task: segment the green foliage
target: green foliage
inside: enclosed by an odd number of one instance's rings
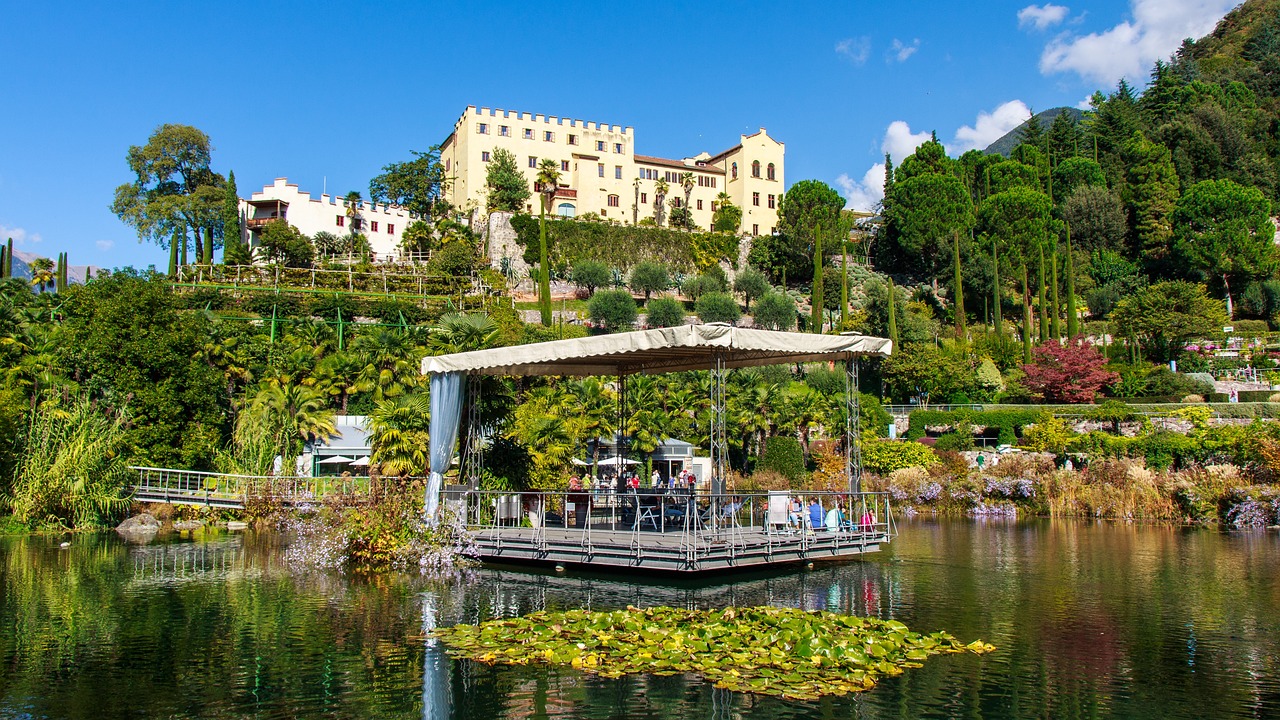
[[[1144,341],[1144,345],[1152,350],[1155,359],[1164,360],[1176,354],[1187,341],[1199,337],[1216,335],[1228,321],[1223,303],[1208,296],[1203,286],[1181,281],[1171,281],[1152,285],[1120,301],[1113,313],[1116,335],[1123,337],[1136,337]]]
[[[267,224],[260,236],[260,246],[266,253],[269,261],[282,264],[292,268],[310,268],[314,260],[314,249],[310,239],[296,228],[284,220],[276,220]]]
[[[445,244],[442,248],[435,252],[428,264],[428,268],[433,272],[452,277],[469,278],[475,270],[478,259],[478,253],[475,245],[469,237]]]
[[[938,463],[938,458],[930,448],[920,443],[909,440],[889,440],[864,438],[861,449],[863,468],[869,472],[880,475],[886,475],[896,470],[912,467],[926,467]]]
[[[224,262],[228,264],[239,264],[239,260],[243,260],[247,249],[242,239],[243,229],[240,216],[238,190],[236,185],[234,173],[230,171],[224,191],[224,198],[221,216],[221,231],[223,239],[224,255]],[[232,262],[227,262],[229,254]]]
[[[899,622],[769,607],[693,610],[659,607],[645,610],[540,612],[516,619],[494,620],[478,625],[457,625],[434,632],[450,648],[450,655],[484,663],[565,665],[610,679],[630,674],[699,674],[718,689],[812,701],[826,695],[840,695],[872,689],[880,677],[899,675],[936,653],[991,653],[995,648],[978,640],[965,646],[946,633],[914,634]],[[778,653],[780,647],[792,649],[790,653]]]
[[[717,232],[726,233],[735,233],[740,229],[742,218],[742,209],[731,203],[726,202],[719,205],[713,217],[713,230]]]
[[[761,297],[771,289],[767,279],[764,274],[752,267],[747,267],[735,277],[733,285],[734,291],[743,294],[746,311],[750,312],[751,301]]]
[[[128,444],[125,432],[126,412],[99,406],[83,395],[72,399],[65,406],[53,401],[41,405],[34,413],[10,495],[2,499],[17,518],[31,527],[63,527],[81,529],[109,527],[128,509],[128,501],[122,492],[129,473],[125,461]]]
[[[511,152],[503,148],[496,148],[486,169],[487,202],[488,210],[518,213],[523,211],[530,196],[528,182],[515,157]]]
[[[810,477],[805,463],[803,451],[799,442],[794,437],[776,435],[768,438],[765,443],[764,450],[757,462],[756,470],[777,472],[791,481],[793,489]]]
[[[1037,419],[1034,425],[1027,428],[1024,434],[1024,445],[1033,451],[1042,452],[1048,452],[1058,455],[1064,454],[1073,435],[1065,421],[1049,413],[1042,413]]]
[[[1168,148],[1152,142],[1140,133],[1135,133],[1123,148],[1127,164],[1127,179],[1129,190],[1129,208],[1133,221],[1135,241],[1141,257],[1149,268],[1161,267],[1169,261],[1169,246],[1173,235],[1171,217],[1179,195],[1177,174]]]
[[[573,262],[571,278],[573,283],[593,294],[597,288],[607,285],[612,280],[612,275],[607,265],[598,261],[584,259]]]
[[[973,207],[969,192],[959,178],[952,174],[922,173],[894,183],[891,196],[886,197],[884,214],[888,234],[894,246],[889,252],[897,259],[896,268],[933,277],[939,276],[952,262],[952,237],[957,231],[967,235],[974,223]],[[924,145],[916,153],[924,151]]]
[[[449,180],[440,159],[440,147],[434,146],[425,152],[411,151],[414,159],[385,165],[382,173],[371,180],[369,186],[370,198],[375,202],[399,205],[420,218],[431,219],[442,214],[449,206],[442,196]]]
[[[1085,187],[1106,188],[1106,178],[1102,168],[1099,164],[1090,159],[1076,156],[1064,159],[1055,167],[1052,175],[1053,179],[1054,201],[1058,204],[1062,204],[1070,197],[1080,189]]]
[[[638,313],[636,304],[629,291],[623,290],[603,290],[595,293],[588,303],[588,314],[592,322],[602,327],[608,332],[615,332],[632,329],[637,319]]]
[[[755,326],[764,329],[785,331],[794,329],[797,317],[797,308],[795,303],[789,296],[778,292],[770,291],[762,295],[758,301],[753,316]]]
[[[651,300],[646,305],[647,323],[649,327],[676,327],[682,324],[685,313],[683,305],[677,299],[664,297]]]
[[[924,437],[928,427],[954,427],[969,426],[986,431],[995,429],[998,433],[998,441],[1003,444],[1012,444],[1016,442],[1024,426],[1036,423],[1043,411],[1032,408],[1012,410],[989,410],[977,411],[968,409],[948,411],[928,410],[918,410],[911,413],[909,420],[909,427],[906,437],[916,439]]]
[[[552,266],[565,269],[571,261],[594,260],[628,271],[642,261],[649,260],[664,263],[674,272],[687,273],[711,266],[722,260],[733,261],[737,258],[738,238],[732,234],[688,232],[669,229],[547,217],[548,243]],[[534,266],[538,260],[538,219],[517,213],[511,221],[519,242],[525,249],[524,260]]]
[[[632,271],[629,280],[629,285],[633,292],[643,293],[644,302],[648,303],[651,293],[660,292],[667,290],[671,283],[667,267],[660,263],[652,261],[645,261],[636,265]]]
[[[967,393],[975,384],[974,368],[969,359],[943,353],[931,344],[919,344],[909,343],[896,349],[893,354],[882,363],[882,376],[886,395],[900,401],[905,401],[913,397],[919,397],[922,404],[926,405],[931,402],[947,402],[952,397],[960,393]]]
[[[1276,268],[1275,229],[1270,220],[1270,204],[1259,189],[1242,186],[1230,180],[1205,180],[1191,187],[1179,200],[1172,216],[1176,241],[1175,251],[1178,259],[1214,282],[1230,279],[1232,283],[1268,276]]]
[[[742,315],[735,299],[727,293],[718,291],[705,293],[699,297],[695,304],[695,311],[702,323],[714,323],[718,322],[735,324]]]

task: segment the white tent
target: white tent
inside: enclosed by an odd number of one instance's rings
[[[364,456],[357,459],[352,462],[352,466],[368,466],[370,463],[370,456]]]
[[[336,456],[332,456],[318,461],[317,464],[342,464],[351,463],[354,459],[338,455]]]

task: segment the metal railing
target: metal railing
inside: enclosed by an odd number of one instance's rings
[[[458,489],[445,493],[444,507],[459,515],[478,540],[493,545],[516,542],[533,543],[544,550],[549,542],[576,544],[589,554],[606,546],[625,547],[638,554],[660,546],[677,547],[692,560],[713,550],[732,553],[760,549],[770,553],[780,545],[807,547],[855,546],[887,541],[897,534],[888,493],[774,492],[713,494],[646,490],[619,493],[584,490],[549,492],[510,492]],[[815,527],[811,520],[810,501],[817,499],[823,520]],[[841,514],[828,526],[828,511],[839,506]]]
[[[242,475],[138,466],[129,468],[138,474],[137,481],[129,486],[134,498],[144,502],[160,502],[214,505],[225,507],[243,507],[246,500],[253,497],[270,497],[285,503],[311,502],[331,495],[371,493],[378,481],[365,477],[320,476],[316,477]]]

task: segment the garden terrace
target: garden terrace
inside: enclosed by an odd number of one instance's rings
[[[466,276],[453,276],[430,271],[420,265],[354,265],[339,269],[315,268],[292,268],[275,265],[189,265],[178,268],[175,285],[192,287],[207,286],[231,289],[262,288],[274,290],[293,289],[308,291],[340,291],[428,297],[435,296],[450,297],[460,294],[490,294],[492,290],[476,273]]]
[[[478,491],[482,460],[479,422],[470,416],[462,446],[462,484],[450,488],[449,501],[478,531],[481,556],[490,560],[517,559],[621,568],[689,572],[751,565],[756,567],[814,559],[805,539],[789,552],[776,552],[771,527],[787,524],[786,495],[755,500],[726,489],[725,376],[727,369],[808,362],[841,362],[845,367],[846,388],[845,469],[850,493],[841,494],[843,506],[862,519],[861,508],[874,507],[881,527],[845,527],[830,534],[837,547],[830,557],[852,556],[876,548],[890,537],[887,498],[862,493],[858,417],[858,358],[889,356],[891,340],[861,335],[821,335],[745,329],[719,323],[604,335],[424,358],[421,371],[431,378],[430,478],[425,498],[427,516],[436,517],[445,473],[450,467],[465,405],[473,415],[479,406],[479,376],[616,376],[619,387],[619,436],[623,438],[622,457],[626,462],[626,381],[630,375],[709,370],[711,375],[710,493],[687,494],[669,507],[666,498],[647,503],[637,496],[612,498],[609,518],[590,517],[578,507],[592,503],[566,495],[557,506],[567,512],[571,507],[581,528],[558,531],[548,528],[550,498],[536,494],[489,498]],[[748,498],[753,506],[744,525],[741,514]],[[668,534],[668,519],[679,526],[679,534]],[[526,511],[532,527],[520,527]],[[496,519],[487,524],[485,513],[492,511]],[[856,542],[844,534],[857,532]]]

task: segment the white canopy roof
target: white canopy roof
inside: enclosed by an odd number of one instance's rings
[[[859,335],[822,335],[740,328],[717,323],[674,327],[514,346],[424,358],[422,368],[424,374],[459,372],[470,374],[529,376],[554,375],[577,376],[643,373],[650,374],[710,369],[717,355],[721,355],[727,368],[802,362],[841,360],[856,356],[889,356],[892,343],[888,339]]]

